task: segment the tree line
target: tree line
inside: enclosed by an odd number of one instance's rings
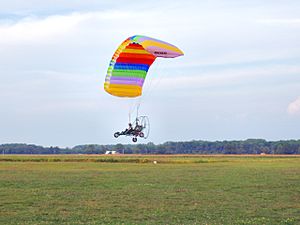
[[[179,142],[166,142],[162,144],[155,144],[151,142],[144,144],[128,144],[102,145],[94,144],[78,145],[72,148],[50,147],[46,147],[30,144],[22,144],[18,143],[14,144],[0,144],[0,153],[5,154],[103,154],[107,151],[116,151],[120,153],[131,154],[300,154],[300,140],[291,140],[269,141],[262,139],[246,139],[248,140],[234,141],[206,141],[198,140]]]

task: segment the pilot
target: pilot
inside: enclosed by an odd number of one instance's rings
[[[124,131],[124,134],[131,134],[134,129],[133,128],[131,123],[128,124],[129,127],[125,129],[127,130]]]

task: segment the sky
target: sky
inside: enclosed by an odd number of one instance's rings
[[[127,127],[129,112],[140,101],[139,114],[149,116],[151,127],[149,138],[145,140],[138,139],[138,143],[174,141],[207,140],[242,140],[250,138],[262,138],[268,140],[300,139],[300,2],[296,0],[229,0],[225,1],[219,0],[200,1],[196,0],[127,1],[81,0],[72,1],[62,0],[30,0],[24,1],[18,0],[0,1],[0,143],[27,143],[49,146],[71,147],[81,144],[103,144],[130,143],[130,138],[122,137],[115,139],[112,134]],[[143,95],[139,100],[113,97],[104,91],[103,85],[109,62],[116,48],[127,38],[136,34],[149,36],[174,44],[184,52],[184,56],[172,59],[158,58],[149,70],[143,91]],[[136,113],[131,112],[132,119]]]

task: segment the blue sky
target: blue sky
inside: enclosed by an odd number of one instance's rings
[[[151,124],[150,138],[142,142],[157,142],[200,139],[205,140],[238,140],[250,138],[262,138],[270,140],[291,139],[299,139],[300,135],[300,5],[299,1],[186,1],[159,1],[155,2],[129,1],[32,1],[0,1],[0,99],[1,103],[0,116],[0,143],[10,143],[19,142],[45,145],[70,146],[89,143],[102,144],[131,142],[126,138],[114,139],[112,135],[116,130],[122,130],[127,124],[129,107],[135,102],[133,100],[121,99],[108,95],[102,88],[108,64],[114,51],[123,40],[132,35],[141,34],[167,41],[177,46],[185,52],[185,56],[173,59],[157,59],[148,74],[144,89],[146,94],[141,99],[140,113],[149,116]]]

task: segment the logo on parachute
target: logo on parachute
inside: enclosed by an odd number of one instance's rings
[[[169,54],[166,52],[158,51],[154,51],[154,54],[163,55]]]

